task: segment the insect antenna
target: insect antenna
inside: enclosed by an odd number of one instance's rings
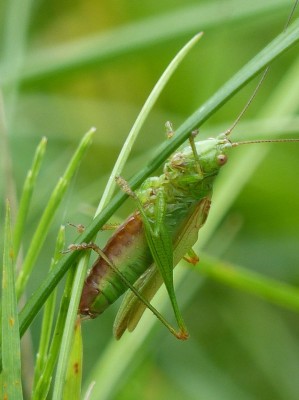
[[[256,95],[259,89],[266,77],[269,71],[270,66],[267,66],[262,75],[262,76],[259,81],[252,94],[240,113],[236,119],[230,127],[223,133],[227,136],[229,136],[241,119],[249,107]],[[299,0],[296,0],[294,3],[292,8],[288,16],[287,20],[283,29],[283,32],[285,32],[290,23],[297,6]],[[239,142],[244,144],[266,142],[264,141],[256,141],[254,142]],[[298,141],[294,139],[293,139],[292,141]],[[282,141],[287,141],[283,139]],[[273,140],[270,142],[274,142]]]
[[[265,143],[284,143],[295,142],[299,142],[299,139],[292,139],[287,138],[283,139],[267,139],[246,141],[236,142],[232,143],[232,147],[236,147],[240,145],[254,144]]]
[[[287,20],[284,27],[283,32],[286,30],[290,23],[296,8],[298,4],[298,0],[296,0],[293,5],[292,10],[290,12]]]
[[[256,95],[259,89],[266,77],[268,73],[270,67],[268,66],[267,66],[262,75],[257,85],[254,90],[249,99],[236,119],[230,127],[223,133],[228,137],[237,125],[249,107]]]

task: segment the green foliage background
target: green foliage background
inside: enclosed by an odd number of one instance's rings
[[[48,149],[27,225],[28,237],[23,241],[25,250],[50,191],[83,134],[93,125],[97,128],[94,141],[54,224],[28,290],[28,296],[36,288],[47,272],[59,224],[69,222],[89,224],[112,167],[129,130],[150,91],[169,62],[188,39],[198,31],[204,30],[205,34],[173,76],[144,127],[123,175],[128,178],[148,162],[155,149],[165,140],[164,123],[169,119],[176,128],[229,78],[282,30],[292,5],[291,1],[233,1],[116,1],[32,2],[28,0],[21,3],[6,0],[0,4],[0,48],[1,54],[0,75],[9,146],[1,145],[2,174],[11,185],[1,185],[1,198],[10,197],[15,189],[17,198],[36,146],[42,136],[48,136]],[[177,292],[183,302],[185,294],[196,279],[200,285],[185,307],[184,314],[191,336],[189,342],[179,343],[162,326],[158,325],[144,342],[121,375],[102,398],[119,399],[273,399],[296,399],[298,392],[299,329],[298,315],[247,294],[200,276],[191,270],[187,279]],[[275,145],[240,194],[219,226],[216,234],[204,251],[295,286],[298,282],[299,196],[298,173],[298,144]],[[298,137],[298,117],[272,115],[267,124],[256,117],[296,61],[298,46],[285,54],[274,63],[266,80],[246,115],[232,135],[233,140],[249,139],[273,131]],[[112,326],[117,304],[99,318],[83,325],[84,353],[84,376],[88,385],[89,374],[96,362],[110,348]],[[230,126],[242,109],[254,87],[254,83],[234,98],[206,123],[199,134],[204,137],[216,134]],[[119,363],[131,355],[129,347],[105,374],[110,377],[117,373]],[[31,330],[33,351],[37,347],[40,322],[37,318]],[[114,218],[114,222],[122,219],[134,208],[129,200]],[[98,244],[103,245],[109,234],[105,232],[98,236]],[[76,235],[70,230],[67,234],[69,244]],[[122,346],[113,342],[112,347]],[[282,97],[288,98],[287,90]]]

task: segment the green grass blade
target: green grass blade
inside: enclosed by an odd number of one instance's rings
[[[277,38],[260,53],[253,60],[245,66],[225,85],[182,125],[176,133],[175,138],[161,147],[158,154],[154,157],[151,163],[143,169],[129,182],[130,186],[134,189],[147,177],[157,169],[176,148],[186,140],[193,129],[201,124],[216,110],[238,90],[242,88],[246,83],[264,69],[271,62],[290,47],[299,41],[299,19],[284,33]],[[23,334],[42,306],[51,292],[76,258],[75,253],[67,255],[58,265],[56,269],[46,277],[39,288],[30,299],[20,314],[20,326],[21,334]],[[119,206],[123,203],[126,198],[125,193],[120,193],[113,198],[109,204],[92,222],[81,235],[77,238],[76,243],[91,241],[101,227],[112,215]]]
[[[70,355],[69,362],[68,370],[66,376],[66,381],[63,392],[63,399],[67,400],[71,399],[75,400],[80,399],[81,390],[82,372],[82,366],[83,350],[82,346],[81,323],[79,316],[75,327],[75,331],[73,339],[72,347]]]
[[[256,146],[248,147],[244,153],[243,151],[236,155],[233,163],[229,163],[218,178],[218,191],[214,193],[213,200],[213,212],[209,217],[209,223],[206,225],[204,237],[201,234],[201,247],[205,245],[212,236],[223,216],[231,206],[247,182],[257,169],[264,158],[270,150],[271,146],[262,146]],[[272,114],[278,117],[282,115],[286,117],[294,115],[298,107],[299,99],[299,82],[298,77],[299,57],[281,82],[271,94],[271,96],[259,112],[259,116],[264,117],[271,117]],[[271,137],[275,138],[275,132],[271,132]],[[288,92],[288,96],[284,95]]]
[[[19,88],[19,76],[22,72],[27,46],[28,34],[30,22],[31,12],[33,4],[33,0],[25,0],[20,3],[18,0],[13,0],[6,2],[5,15],[4,20],[2,57],[3,61],[1,73],[2,76],[8,76],[11,74],[17,78],[7,87],[3,88],[6,106],[8,126],[10,124],[15,110]]]
[[[233,25],[247,18],[255,18],[270,13],[279,12],[284,8],[289,7],[289,3],[285,0],[244,1],[240,3],[240,0],[227,0],[223,8],[223,2],[219,0],[218,2],[208,2],[191,5],[185,5],[175,10],[169,10],[163,15],[159,15],[123,26],[110,31],[64,44],[56,45],[51,48],[33,51],[29,53],[23,69],[17,73],[13,71],[5,75],[3,85],[17,80],[35,79],[45,75],[56,74],[96,62],[105,62],[129,53],[137,52],[153,45],[189,35],[193,35],[200,30],[205,30],[224,22]]]
[[[40,250],[44,242],[52,221],[66,191],[71,179],[72,178],[88,147],[91,142],[94,131],[93,127],[90,131],[85,134],[63,175],[59,180],[55,188],[50,197],[49,201],[41,218],[38,226],[32,239],[29,249],[18,277],[16,285],[18,298],[22,295]]]
[[[84,394],[84,396],[83,400],[89,400],[91,399],[91,395],[95,384],[94,380],[93,383],[92,381]]]
[[[53,398],[59,400],[63,398],[63,394],[66,382],[66,376],[68,369],[74,333],[78,311],[78,308],[83,286],[84,280],[86,276],[88,265],[89,257],[83,256],[80,260],[76,270],[70,303],[68,309],[61,345],[57,367],[53,392]],[[75,380],[79,379],[79,373]]]
[[[44,157],[46,148],[47,139],[43,137],[37,148],[35,154],[31,168],[28,172],[25,180],[20,201],[19,206],[18,212],[14,229],[14,246],[15,259],[17,257],[24,231],[24,228],[32,196],[33,191],[35,186],[37,177],[41,166],[42,161]]]
[[[20,61],[21,63],[25,52],[27,36],[28,27],[30,18],[31,9],[33,2],[32,0],[24,0],[21,4],[16,0],[10,0],[7,4],[4,29],[3,54],[3,59],[12,62],[6,67],[12,69],[12,68],[16,69],[20,68]]]
[[[2,387],[2,398],[5,399],[15,399],[13,400],[23,399],[22,391],[21,370],[20,338],[19,333],[19,326],[14,279],[13,246],[11,237],[10,214],[10,207],[7,201],[6,210],[5,231],[5,235],[3,259],[2,282],[2,356],[3,364]]]
[[[35,387],[45,367],[48,358],[49,346],[52,330],[53,321],[56,302],[56,290],[54,290],[51,295],[48,299],[45,305],[40,337],[39,349],[37,353],[34,375],[34,385]],[[51,263],[50,270],[52,270],[62,256],[62,251],[65,245],[65,227],[61,225],[57,238],[56,246],[54,255],[53,259]]]
[[[155,169],[188,138],[191,131],[200,126],[218,109],[227,101],[239,90],[269,65],[278,57],[299,41],[299,18],[286,31],[278,36],[251,60],[237,73],[226,83],[207,101],[182,124],[176,131],[176,135],[168,145],[161,148],[156,158]]]
[[[52,339],[51,345],[49,350],[48,355],[47,361],[32,394],[32,400],[41,400],[46,399],[49,391],[53,376],[55,367],[58,357],[60,353],[62,337],[66,323],[71,294],[74,280],[75,268],[72,268],[68,273],[65,287],[63,295],[60,306],[55,328]]]
[[[194,267],[196,271],[208,277],[225,284],[243,291],[260,297],[267,301],[294,311],[299,312],[299,289],[288,284],[280,282],[271,278],[268,278],[259,273],[251,271],[242,267],[221,261],[203,254],[201,254],[201,262]]]
[[[199,33],[190,40],[179,52],[174,58],[163,73],[151,92],[135,121],[130,131],[124,144],[111,174],[97,210],[96,215],[101,211],[111,198],[116,185],[115,178],[120,175],[125,164],[128,158],[134,143],[136,140],[141,128],[153,107],[165,86],[176,69],[188,53],[201,37],[203,33]]]
[[[78,312],[79,304],[84,283],[86,276],[89,263],[89,252],[86,252],[80,259],[77,266],[70,295],[70,301],[68,307],[66,320],[61,341],[61,348],[59,355],[54,388],[54,395],[56,399],[80,398],[82,375],[82,348],[81,325],[80,317],[78,317]]]

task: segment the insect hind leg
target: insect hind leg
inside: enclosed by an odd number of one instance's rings
[[[152,306],[150,302],[140,293],[138,291],[133,284],[130,283],[127,279],[109,259],[105,254],[99,247],[99,246],[92,242],[89,243],[71,244],[65,252],[80,250],[86,250],[91,249],[95,251],[108,263],[111,268],[119,277],[124,283],[135,295],[139,300],[145,304],[147,308],[149,308],[152,312],[168,329],[175,337],[181,340],[185,340],[188,338],[188,334],[184,332],[179,331],[178,333],[161,314],[156,308]]]

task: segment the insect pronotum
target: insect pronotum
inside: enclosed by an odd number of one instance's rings
[[[137,324],[145,308],[148,307],[177,338],[185,339],[189,336],[176,300],[173,283],[173,267],[185,256],[191,263],[199,260],[191,249],[197,239],[199,230],[206,221],[209,212],[214,182],[222,166],[226,164],[229,152],[232,148],[242,145],[271,142],[299,142],[299,139],[257,140],[253,141],[232,142],[228,137],[250,104],[266,74],[267,69],[255,91],[230,129],[214,138],[195,142],[193,132],[190,136],[190,145],[174,153],[165,164],[162,175],[146,179],[137,191],[133,193],[124,179],[118,177],[118,182],[122,189],[136,201],[137,208],[111,236],[103,250],[99,249],[94,243],[69,246],[72,251],[92,247],[99,255],[86,279],[81,298],[79,309],[81,315],[94,318],[101,313],[129,289],[116,319],[114,330],[115,338],[120,338],[126,329],[133,330]],[[165,319],[149,302],[163,282],[166,286],[178,326],[178,330],[172,327]],[[168,121],[166,128],[173,134],[171,125]]]

